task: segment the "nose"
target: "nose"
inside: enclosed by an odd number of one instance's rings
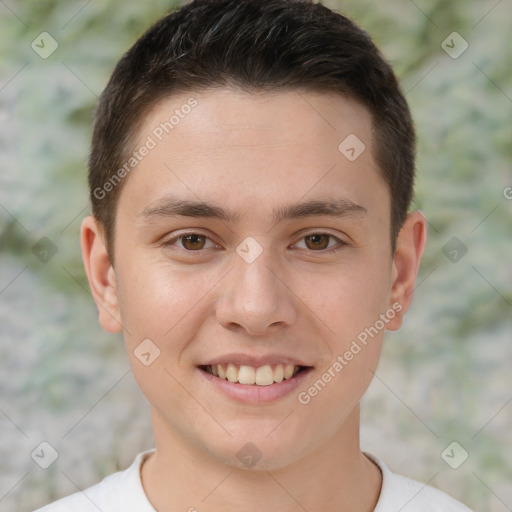
[[[275,264],[276,258],[272,255],[270,250],[264,250],[258,258],[250,263],[235,255],[234,267],[227,275],[223,283],[216,309],[216,316],[219,323],[228,329],[242,331],[249,335],[260,336],[275,334],[275,330],[281,328],[292,325],[296,317],[296,303],[297,299],[290,288],[283,270]]]

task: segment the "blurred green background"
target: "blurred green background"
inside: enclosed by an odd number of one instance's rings
[[[417,188],[414,206],[423,210],[429,221],[429,241],[418,279],[415,301],[400,332],[388,333],[377,374],[363,401],[362,447],[384,459],[393,470],[442,489],[476,510],[499,511],[512,510],[512,372],[512,187],[512,44],[512,3],[508,0],[449,1],[445,0],[329,1],[324,3],[354,19],[368,30],[398,74],[415,118],[419,139]],[[79,222],[89,212],[86,169],[92,110],[116,62],[150,24],[178,4],[161,0],[4,1],[0,4],[0,511],[27,511],[93,484],[108,474],[131,463],[136,453],[153,446],[148,408],[130,373],[121,337],[107,334],[101,330],[82,266],[79,242]],[[58,450],[58,460],[46,470],[36,465],[30,454],[44,440]],[[455,440],[470,456],[458,469],[452,469],[440,455]],[[41,42],[40,34],[48,31],[59,47],[45,59],[30,46]],[[455,59],[454,53],[463,43],[461,36],[469,47]],[[51,40],[46,37],[41,53],[51,50]]]

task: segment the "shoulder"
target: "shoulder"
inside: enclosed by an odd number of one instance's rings
[[[365,453],[381,470],[383,477],[382,487],[380,497],[374,512],[384,512],[400,510],[404,512],[472,512],[469,508],[445,493],[428,485],[418,482],[406,477],[393,473],[382,460],[370,454]]]
[[[154,450],[149,450],[138,455],[129,468],[106,477],[99,483],[82,491],[73,494],[36,510],[35,512],[77,512],[113,512],[121,511],[126,512],[155,512],[149,503],[143,489],[140,477],[140,468],[143,461]]]

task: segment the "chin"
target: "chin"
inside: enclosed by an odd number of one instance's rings
[[[218,443],[207,448],[210,453],[218,460],[224,464],[235,468],[250,471],[273,471],[282,469],[295,463],[303,458],[306,450],[302,450],[298,442],[293,439],[293,436],[287,435],[285,431],[279,436],[274,433],[267,437],[266,431],[262,431],[261,435],[247,436],[244,438],[228,438],[223,446]]]

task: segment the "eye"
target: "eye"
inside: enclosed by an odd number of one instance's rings
[[[306,249],[312,250],[315,252],[320,252],[330,248],[332,250],[328,250],[324,252],[333,252],[339,249],[343,246],[347,244],[335,236],[328,233],[314,232],[315,233],[310,233],[304,236],[301,240],[305,240]],[[333,245],[329,246],[329,239],[333,239],[337,241],[340,247],[332,249]],[[336,245],[334,243],[334,248]]]
[[[191,232],[173,236],[164,242],[163,247],[170,247],[182,243],[178,246],[188,252],[197,252],[203,249],[215,247],[220,247],[212,242],[210,238],[199,233]],[[300,241],[304,240],[306,245],[305,249],[311,250],[314,252],[334,252],[347,244],[333,235],[327,233],[317,232],[313,232],[304,236]],[[329,245],[330,238],[338,242],[339,247],[332,249],[338,244]],[[207,247],[207,240],[211,245]]]
[[[194,252],[205,248],[206,240],[208,240],[214,245],[208,237],[199,233],[184,233],[170,238],[163,243],[164,246],[171,246],[175,245],[175,241],[182,242],[182,248],[190,252]]]

